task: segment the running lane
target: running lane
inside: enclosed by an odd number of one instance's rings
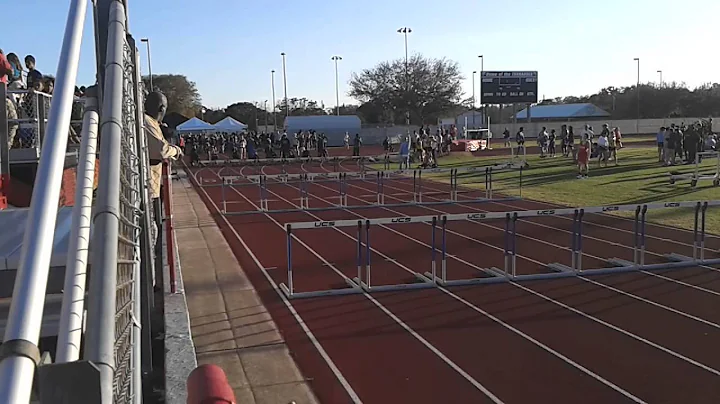
[[[645,303],[641,303],[624,295],[620,295],[601,286],[585,283],[581,280],[570,279],[558,281],[533,283],[544,287],[539,294],[543,296],[554,293],[556,289],[572,295],[585,296],[591,292],[595,293],[593,299],[601,302],[608,301],[618,309],[606,315],[605,319],[591,315],[605,312],[609,307],[582,307],[593,313],[588,316],[593,318],[592,322],[587,324],[588,328],[600,327],[617,339],[618,331],[600,323],[609,319],[608,324],[620,323],[621,327],[615,327],[621,330],[625,327],[633,325],[633,321],[637,324],[637,318],[664,318],[663,322],[655,323],[666,327],[673,323],[673,329],[689,331],[687,335],[681,335],[670,333],[666,336],[660,336],[661,344],[670,345],[674,349],[668,349],[662,354],[657,347],[662,345],[653,346],[640,338],[629,337],[630,341],[625,344],[642,346],[648,355],[645,360],[655,357],[664,358],[661,360],[650,360],[650,369],[645,369],[648,363],[644,361],[629,364],[630,374],[641,367],[644,372],[653,372],[662,368],[666,371],[671,371],[675,367],[686,367],[688,371],[696,374],[701,380],[695,384],[694,376],[687,381],[691,385],[701,389],[700,394],[711,392],[717,394],[717,390],[708,389],[708,377],[712,378],[717,377],[713,368],[704,369],[696,364],[691,363],[692,359],[680,357],[683,353],[698,358],[707,359],[701,353],[711,348],[700,339],[693,341],[702,344],[697,350],[690,350],[684,347],[687,341],[686,336],[690,335],[694,340],[696,335],[702,335],[709,333],[714,336],[715,328],[703,325],[697,322]],[[634,326],[636,331],[654,337],[663,332],[657,329],[641,327],[640,324]],[[554,295],[561,304],[565,297],[561,295]],[[718,358],[710,358],[710,362],[713,366]],[[540,298],[532,289],[528,289],[536,298]],[[634,305],[638,307],[627,311],[626,307]],[[606,363],[606,369],[610,371],[612,363]],[[582,302],[576,301],[568,305],[578,304],[582,306]],[[604,293],[608,295],[598,297],[596,293]],[[618,350],[620,346],[613,344],[613,349]],[[429,214],[427,207],[425,212],[417,212],[421,214]],[[679,353],[674,350],[680,350],[681,354],[677,356],[672,355]],[[471,300],[478,296],[466,296]],[[389,213],[398,213],[393,208]],[[629,334],[621,334],[627,338]],[[589,284],[592,290],[587,290]],[[661,367],[658,363],[665,363]],[[504,287],[503,284],[496,287]],[[662,397],[660,394],[654,397]],[[641,348],[637,347],[632,350]]]
[[[487,396],[450,366],[390,315],[372,299],[362,295],[292,300],[292,306],[363,402],[384,403],[400,402],[437,403],[446,399],[448,389],[475,402],[490,402]],[[257,259],[276,283],[286,282],[285,268],[285,230],[264,214],[265,220],[251,219],[241,216],[227,218],[232,228],[222,225],[223,231],[251,281],[258,291],[284,336],[293,355],[321,401],[335,403],[352,402],[335,375],[265,278],[253,257]],[[309,275],[316,284],[307,284],[314,289],[341,284],[344,280],[309,249],[298,246],[292,253],[301,261],[320,269]],[[206,203],[219,202],[219,189],[203,188],[200,192],[207,192]],[[309,220],[306,213],[278,215],[282,221],[298,221]],[[342,238],[330,237],[324,240],[323,254],[338,247],[335,242],[343,242]],[[237,191],[236,198],[243,199]],[[238,235],[246,245],[240,243]]]

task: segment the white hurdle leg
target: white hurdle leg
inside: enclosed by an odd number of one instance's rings
[[[227,213],[226,193],[225,192],[225,182],[226,182],[225,178],[221,177],[221,186],[222,206],[222,213]]]

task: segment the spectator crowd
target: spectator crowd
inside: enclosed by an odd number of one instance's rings
[[[290,136],[286,133],[273,132],[269,133],[251,131],[235,132],[229,133],[225,132],[208,134],[186,134],[179,137],[180,146],[190,158],[191,164],[196,165],[203,155],[210,160],[217,160],[223,156],[238,160],[268,158],[277,158],[286,159],[298,157],[305,158],[315,156],[322,158],[328,158],[328,137],[323,133],[319,133],[313,130],[305,131],[300,130]],[[353,143],[353,155],[359,155],[362,142],[360,136],[356,133]],[[349,144],[349,134],[345,134],[345,144]]]
[[[22,64],[17,54],[11,53],[6,54],[0,48],[0,83],[6,86],[7,92],[4,100],[8,122],[8,148],[20,148],[36,146],[38,130],[37,120],[47,118],[55,82],[54,77],[44,75],[37,69],[35,56],[26,54]],[[69,143],[80,143],[75,129],[71,125],[69,137]],[[73,108],[73,119],[81,119],[81,109],[79,104]],[[44,108],[44,116],[40,117],[38,109],[41,103]],[[83,89],[76,89],[76,96],[80,98],[83,94]]]

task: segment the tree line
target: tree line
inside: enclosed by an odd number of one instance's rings
[[[435,124],[440,118],[451,117],[473,108],[472,97],[467,97],[462,90],[463,75],[457,62],[446,59],[427,58],[420,55],[414,55],[407,60],[401,59],[381,62],[375,66],[352,74],[349,84],[348,95],[359,102],[355,105],[343,105],[339,107],[341,115],[358,115],[364,124],[405,124],[408,120],[412,124]],[[606,87],[592,95],[559,97],[540,101],[537,105],[546,105],[576,103],[591,103],[607,111],[613,119],[629,119],[642,118],[702,117],[720,116],[720,83],[709,83],[690,90],[684,83],[667,83],[662,85],[646,84],[624,87]],[[334,106],[328,107],[317,101],[305,98],[290,98],[287,103],[282,99],[276,104],[274,113],[272,105],[242,101],[231,104],[224,108],[204,108],[196,84],[183,75],[153,75],[153,86],[168,96],[168,113],[175,112],[187,117],[195,116],[213,124],[229,115],[254,130],[265,125],[283,125],[285,116],[289,114],[295,116],[320,115],[332,115],[337,112]],[[514,111],[518,111],[526,106],[490,105],[484,107],[492,122],[510,122]],[[149,89],[149,79],[145,77],[145,84]],[[638,90],[640,95],[640,101],[638,109]]]

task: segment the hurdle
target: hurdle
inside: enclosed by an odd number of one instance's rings
[[[493,183],[492,179],[493,171],[492,167],[488,167],[486,170],[486,199],[492,199],[492,187]]]
[[[383,156],[337,156],[329,158],[319,157],[301,157],[281,158],[235,159],[197,160],[198,165],[202,167],[225,166],[260,166],[264,165],[267,166],[289,164],[299,163],[318,162],[323,163],[329,160],[334,160],[338,162],[343,161],[353,161],[366,160],[372,162],[374,162]]]
[[[300,208],[303,209],[310,209],[308,191],[307,192],[308,182],[306,176],[306,175],[302,177],[299,185],[300,195]]]
[[[385,203],[384,184],[385,173],[384,171],[381,171],[377,172],[377,205],[384,205]]]
[[[670,175],[670,183],[674,185],[676,181],[685,180],[690,180],[690,184],[692,187],[696,187],[699,181],[712,181],[712,186],[720,186],[720,152],[716,151],[709,151],[707,152],[697,152],[695,161],[693,173]],[[714,173],[706,174],[701,174],[700,169],[700,164],[703,157],[716,159],[716,164],[714,168]]]
[[[422,171],[415,170],[413,173],[413,203],[422,203]]]
[[[437,216],[427,216],[409,217],[399,217],[359,220],[345,220],[289,223],[285,225],[287,240],[287,281],[279,285],[282,292],[290,299],[337,295],[344,295],[351,294],[427,288],[435,287],[434,282],[419,273],[414,273],[419,282],[413,283],[404,283],[385,285],[374,285],[372,281],[372,258],[371,229],[378,225],[401,224],[437,221]],[[326,229],[343,227],[356,227],[355,247],[357,276],[352,279],[344,278],[348,288],[330,289],[323,289],[311,291],[296,291],[295,286],[293,262],[293,245],[296,238],[296,231],[302,229]],[[432,245],[430,254],[434,257],[436,246]]]
[[[291,223],[287,225],[287,229],[314,229],[348,227],[352,226],[357,228],[356,247],[357,276],[347,282],[350,288],[326,291],[315,291],[292,294],[292,288],[286,286],[284,290],[291,297],[306,297],[339,294],[358,293],[358,289],[367,293],[435,287],[441,287],[564,278],[629,272],[678,269],[701,265],[720,265],[720,258],[705,259],[705,218],[709,207],[720,206],[720,200],[687,202],[665,202],[649,204],[612,205],[578,208],[565,208],[500,212],[480,212],[423,216],[408,216],[377,218],[358,220],[341,220]],[[373,250],[370,242],[371,229],[377,226],[396,225],[410,223],[424,223],[430,226],[431,242],[429,254],[429,271],[413,273],[420,282],[385,285],[374,285],[372,279],[371,255]],[[479,221],[494,220],[505,220],[503,255],[504,259],[503,269],[492,267],[478,269],[488,276],[465,279],[449,279],[448,257],[455,257],[448,253],[447,224],[452,221]],[[573,216],[573,229],[570,240],[571,267],[558,264],[548,264],[549,273],[517,274],[517,219],[557,216]],[[618,212],[634,212],[635,216],[633,233],[634,245],[633,262],[610,258],[606,260],[612,266],[605,268],[584,269],[582,262],[584,233],[583,228],[583,218],[589,214],[604,214]],[[649,209],[694,208],[696,213],[696,222],[692,258],[676,254],[665,255],[669,261],[657,264],[645,264],[646,216]],[[288,273],[288,285],[292,284],[292,259],[289,252]],[[288,237],[289,251],[293,240]],[[437,234],[440,230],[439,245]],[[438,272],[438,258],[440,263]]]
[[[345,208],[348,206],[347,201],[347,173],[342,172],[338,174],[339,194],[338,196],[339,198],[338,206]]]
[[[673,261],[680,262],[706,262],[705,257],[705,236],[706,232],[705,228],[706,220],[706,214],[708,206],[710,206],[708,202],[697,202],[695,207],[694,222],[694,232],[692,257],[674,253],[665,255],[667,258]]]
[[[285,213],[299,211],[326,211],[336,209],[365,209],[380,206],[392,207],[440,205],[452,203],[460,203],[467,204],[488,202],[485,197],[468,197],[461,199],[458,195],[467,191],[459,190],[458,177],[460,172],[471,172],[478,171],[486,167],[481,167],[441,168],[418,170],[371,171],[365,172],[335,172],[284,174],[240,175],[229,175],[221,177],[220,185],[216,183],[201,185],[205,187],[238,187],[257,186],[260,191],[260,201],[258,209],[243,211],[228,211],[227,207],[229,203],[225,198],[225,189],[223,189],[223,208],[220,213],[227,216],[254,214],[258,212],[269,213]],[[300,203],[296,206],[289,208],[273,209],[269,206],[268,187],[272,185],[291,185],[297,183],[296,187],[300,193]],[[331,206],[317,207],[309,207],[309,183],[324,183],[322,182],[337,183],[338,196],[339,200]],[[375,200],[369,205],[349,205],[348,187],[350,180],[368,180],[374,177],[375,183],[373,191]],[[386,203],[385,182],[391,178],[409,179],[413,173],[413,188],[411,200],[394,203]],[[449,173],[450,189],[433,192],[426,192],[422,177],[424,172],[439,173]],[[427,195],[442,195],[446,197],[428,200]],[[498,200],[509,201],[517,200],[513,197],[505,197]],[[490,177],[485,181],[493,181]],[[474,192],[483,192],[476,189]]]
[[[433,223],[432,227],[433,231],[432,236],[433,242],[431,246],[431,264],[435,272],[435,262],[434,258],[436,249],[434,231],[437,220],[437,216],[422,216],[420,217],[400,217],[379,219],[365,219],[364,222],[358,220],[358,277],[353,278],[353,282],[359,285],[362,290],[368,293],[375,292],[383,292],[416,289],[423,289],[435,287],[434,281],[417,272],[413,273],[420,282],[412,283],[402,283],[386,285],[374,285],[372,282],[372,270],[371,261],[372,249],[370,240],[371,228],[377,225],[426,222],[429,221]],[[363,258],[361,253],[363,243],[365,253],[364,262],[364,279],[362,276],[362,268]],[[364,244],[361,238],[364,232]]]
[[[475,194],[482,193],[484,188],[484,199],[490,200],[496,197],[495,190],[495,175],[498,173],[508,173],[503,180],[506,184],[506,192],[522,196],[523,178],[523,168],[521,167],[517,170],[505,165],[492,165],[490,166],[466,167],[456,168],[452,185],[455,191],[455,201],[461,201],[461,194]],[[471,174],[484,171],[484,183],[482,188],[475,188],[471,185],[480,185],[482,181]],[[512,171],[517,171],[515,178],[512,178],[513,174],[508,174]],[[510,190],[508,183],[512,183],[515,187]],[[463,183],[464,178],[467,182]]]
[[[260,203],[259,207],[260,211],[269,211],[268,201],[267,196],[267,179],[262,176],[258,182],[259,187]]]
[[[287,256],[287,278],[286,283],[280,283],[279,288],[288,299],[304,298],[308,298],[325,296],[340,295],[356,294],[364,292],[361,288],[349,278],[344,278],[349,288],[333,289],[329,289],[313,291],[299,292],[295,291],[292,254],[294,237],[292,224],[286,224]]]
[[[571,261],[573,265],[572,270],[579,272],[583,270],[582,261],[583,254],[582,253],[583,229],[583,218],[585,213],[585,209],[575,209],[575,211],[573,220],[574,224],[572,235],[573,240],[572,243],[572,256]]]
[[[458,202],[457,174],[457,170],[453,169],[450,174],[450,200],[454,202]]]

